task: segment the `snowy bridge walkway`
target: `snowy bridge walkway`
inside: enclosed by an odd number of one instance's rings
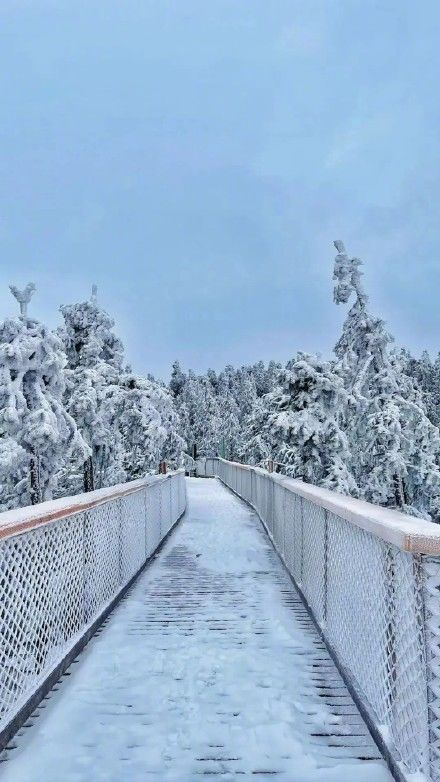
[[[189,506],[186,515],[151,565],[147,568],[61,682],[45,700],[5,753],[0,775],[1,782],[139,782],[161,781],[190,782],[206,775],[228,780],[278,780],[282,782],[339,782],[343,779],[369,782],[392,779],[341,678],[255,513],[214,479],[188,479]]]

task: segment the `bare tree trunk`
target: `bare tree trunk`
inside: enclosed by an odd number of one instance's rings
[[[394,477],[395,491],[395,496],[397,507],[402,508],[405,506],[406,502],[404,486],[403,480],[397,473]]]
[[[94,478],[93,461],[91,456],[84,462],[83,471],[84,487],[84,491],[87,492],[93,491],[95,487],[94,482]]]
[[[39,458],[37,454],[32,454],[30,461],[30,490],[31,504],[33,505],[38,504],[41,500],[40,472],[39,469]]]

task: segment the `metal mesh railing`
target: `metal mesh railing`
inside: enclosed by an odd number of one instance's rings
[[[208,477],[214,475],[215,466],[217,461],[215,458],[205,457],[196,459],[196,473],[197,477]]]
[[[183,471],[101,491],[0,514],[0,672],[0,732],[4,729],[84,633],[146,562],[185,510],[186,491]]]
[[[204,475],[217,475],[224,483],[255,508],[287,568],[298,586],[376,733],[387,748],[395,768],[405,779],[413,774],[436,782],[440,781],[440,531],[438,526],[350,499],[269,473],[264,470],[211,458],[204,465]]]

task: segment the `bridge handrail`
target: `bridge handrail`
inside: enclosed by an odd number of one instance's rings
[[[168,479],[181,471],[164,475],[151,476],[89,492],[42,502],[37,504],[7,511],[0,512],[0,540],[6,538],[21,534],[40,526],[56,522],[67,517],[81,513],[117,499],[141,491],[148,486]]]
[[[354,499],[256,467],[213,457],[198,466],[200,474],[216,476],[256,510],[275,547],[303,597],[354,696],[365,716],[376,739],[389,760],[396,778],[400,780],[424,779],[436,782],[440,781],[440,525]]]
[[[330,512],[367,531],[384,541],[391,543],[400,549],[415,554],[440,555],[440,525],[396,510],[387,508],[348,496],[277,473],[269,473],[264,468],[221,459],[219,456],[217,461],[231,464],[243,469],[262,473],[270,476],[272,480],[283,485],[285,489],[299,495]]]
[[[146,478],[84,494],[42,503],[38,505],[0,513],[0,751],[66,668],[163,541],[185,510],[186,496],[184,469],[175,472]]]

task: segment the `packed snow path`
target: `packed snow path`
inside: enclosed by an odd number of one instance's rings
[[[51,693],[4,755],[0,776],[2,782],[189,782],[211,775],[224,780],[274,780],[281,782],[340,782],[344,779],[360,782],[388,782],[391,778],[353,702],[255,514],[214,479],[188,479],[189,507],[186,516],[158,555],[56,689]]]

